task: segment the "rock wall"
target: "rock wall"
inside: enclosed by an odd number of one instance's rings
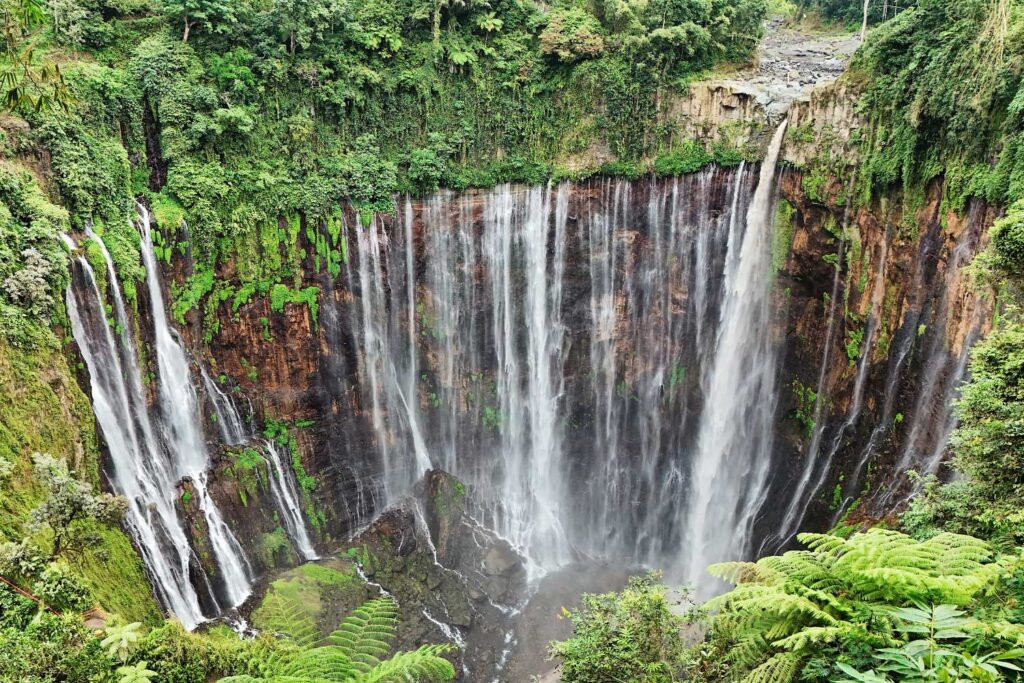
[[[938,471],[951,424],[948,408],[966,368],[967,349],[986,329],[992,313],[992,298],[974,288],[964,268],[984,245],[984,234],[996,211],[976,202],[961,217],[941,209],[941,185],[932,186],[923,205],[909,213],[898,194],[855,209],[850,204],[848,186],[789,167],[779,174],[778,270],[775,281],[777,326],[773,335],[782,348],[773,495],[783,502],[760,520],[763,553],[786,544],[797,529],[825,529],[856,506],[860,513],[884,515],[902,500],[908,485],[901,470]],[[304,263],[303,285],[321,286],[318,318],[303,304],[288,304],[278,313],[260,296],[234,311],[227,301],[218,310],[220,330],[207,345],[200,342],[196,320],[185,331],[194,350],[251,404],[257,424],[269,418],[293,423],[302,465],[318,479],[314,502],[324,516],[319,541],[332,545],[367,523],[385,502],[381,445],[360,366],[361,332],[343,312],[359,304],[360,287],[317,271],[312,255]],[[575,226],[588,214],[606,210],[610,195],[604,180],[572,185],[568,191],[568,260],[564,316],[567,327],[564,375],[571,481],[586,481],[594,463],[594,407],[585,397],[591,393],[592,334],[586,247]],[[621,282],[639,281],[650,240],[648,219],[650,195],[672,181],[634,182],[621,210],[635,217],[613,236],[622,256],[615,277]],[[623,386],[641,382],[646,369],[625,352],[643,343],[644,321],[630,323],[630,308],[642,305],[625,288],[616,303],[621,323],[612,331],[620,359],[614,373]],[[423,381],[415,399],[430,435],[446,413],[437,405],[439,349],[429,330],[419,329]],[[259,558],[267,555],[255,545],[274,528],[273,515],[254,515],[253,503],[242,507],[233,482],[213,487]],[[436,198],[428,213],[427,202],[410,203],[416,271],[426,268],[426,241],[439,207]],[[449,194],[440,208],[481,231],[482,203]],[[495,458],[495,444],[478,422],[467,421],[465,438],[484,460]],[[713,174],[706,189],[712,214],[728,203],[730,173]],[[626,432],[618,445],[626,459],[643,448],[641,431]],[[664,430],[687,430],[695,416],[682,412]],[[383,231],[400,241],[399,218],[384,218]],[[684,392],[699,398],[699,377],[681,379]],[[356,243],[357,216],[348,216],[349,245]],[[677,306],[686,306],[694,294],[683,287],[677,293]],[[422,291],[416,303],[423,315],[434,305]],[[458,397],[470,392],[470,378],[459,378]],[[178,260],[169,276],[181,278],[187,264]],[[623,420],[638,419],[626,398]],[[665,547],[678,541],[666,530]],[[314,246],[299,244],[310,256]],[[682,346],[672,352],[694,354]]]

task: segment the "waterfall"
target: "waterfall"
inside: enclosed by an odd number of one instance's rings
[[[520,547],[528,549],[528,558],[540,568],[552,568],[562,562],[570,545],[561,524],[560,504],[564,501],[562,451],[558,414],[558,403],[563,370],[560,357],[562,324],[559,318],[563,246],[556,243],[565,234],[564,226],[555,225],[552,269],[557,277],[548,278],[550,188],[532,187],[523,196],[514,194],[510,185],[499,187],[483,211],[482,261],[488,266],[494,310],[493,337],[498,370],[497,389],[500,414],[504,471],[501,499],[504,504],[497,513],[498,529]],[[521,272],[524,282],[517,286],[516,271]]]
[[[836,450],[835,443],[825,456],[821,457],[823,439],[826,427],[825,408],[829,401],[826,384],[834,341],[834,334],[838,328],[836,315],[839,302],[841,277],[843,266],[853,190],[853,176],[847,186],[848,198],[845,205],[831,291],[829,297],[829,310],[819,374],[815,390],[815,401],[811,439],[800,478],[793,493],[777,535],[762,540],[758,553],[764,553],[775,541],[782,548],[798,533],[798,525],[802,522],[813,497],[820,489],[830,472],[832,460]],[[869,333],[858,372],[855,392],[861,392],[870,358],[870,337]]]
[[[172,456],[173,472],[180,478],[190,478],[201,510],[206,519],[210,541],[230,605],[237,606],[247,598],[251,591],[252,570],[238,541],[227,525],[207,491],[207,474],[209,459],[199,417],[199,407],[188,360],[168,323],[153,245],[148,211],[139,204],[139,224],[142,234],[141,245],[154,328],[154,344],[158,370],[159,406],[165,441]]]
[[[113,466],[109,479],[116,492],[126,497],[129,504],[126,521],[141,551],[156,592],[163,603],[189,630],[205,619],[199,598],[190,581],[190,567],[195,557],[175,507],[177,483],[167,466],[167,456],[158,446],[145,403],[141,377],[133,350],[116,341],[107,322],[104,302],[91,268],[83,256],[75,260],[77,279],[66,291],[66,303],[73,334],[89,370],[93,409],[107,445]],[[117,325],[127,330],[127,318],[121,318],[123,303],[115,272],[110,268],[108,282],[118,315]]]
[[[707,581],[704,569],[709,563],[741,558],[749,552],[751,528],[766,496],[771,455],[775,401],[775,350],[771,334],[771,241],[775,188],[775,169],[786,127],[785,119],[775,132],[760,171],[758,185],[748,210],[745,230],[730,230],[729,252],[724,283],[725,293],[719,330],[689,481],[689,501],[682,523],[685,529],[683,551],[686,556],[685,576],[697,585],[698,595],[706,595],[714,586]]]
[[[299,502],[300,496],[290,468],[285,466],[273,441],[264,440],[262,444],[265,453],[264,460],[268,468],[270,490],[287,534],[292,541],[299,556],[305,560],[316,560],[318,556],[313,546]],[[229,446],[239,446],[254,441],[254,436],[243,422],[229,397],[216,384],[200,363],[200,372],[207,395],[213,406],[217,425],[222,441]]]
[[[325,321],[348,315],[357,343],[358,392],[376,439],[388,499],[395,500],[431,463],[450,471],[474,489],[472,512],[525,553],[532,577],[581,556],[626,558],[653,566],[671,566],[682,540],[681,529],[665,520],[684,519],[690,472],[711,367],[716,358],[724,300],[739,296],[718,284],[740,265],[739,250],[754,178],[741,166],[735,170],[710,167],[692,176],[635,183],[622,179],[599,179],[580,187],[565,183],[549,187],[500,186],[489,191],[463,194],[442,191],[420,202],[405,198],[393,223],[381,219],[349,228],[349,243],[356,245],[339,281],[352,297],[324,297]],[[757,218],[767,245],[771,175]],[[774,375],[774,356],[766,351],[756,358],[765,361],[764,375]],[[760,331],[767,336],[767,294],[765,289]],[[750,457],[770,456],[768,444]]]
[[[200,372],[206,394],[213,408],[216,425],[222,441],[226,446],[235,446],[243,444],[251,438],[250,431],[242,420],[230,399],[210,376],[204,365],[199,363]]]
[[[271,491],[277,507],[280,512],[285,529],[295,545],[298,553],[305,561],[313,560],[318,558],[307,530],[305,519],[302,515],[299,503],[299,493],[291,477],[287,476],[286,469],[274,444],[268,440],[265,444],[267,455],[266,459],[270,470],[270,481]]]

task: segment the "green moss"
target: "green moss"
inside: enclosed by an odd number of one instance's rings
[[[0,338],[0,413],[0,458],[12,463],[13,471],[2,483],[3,493],[0,497],[0,541],[23,538],[28,512],[41,502],[41,492],[33,479],[31,455],[36,452],[45,452],[66,459],[76,474],[97,490],[101,489],[98,441],[90,404],[78,386],[63,355],[53,347],[14,348]],[[89,590],[91,599],[107,609],[135,619],[152,622],[159,614],[139,557],[125,534],[116,526],[93,524],[91,529],[100,539],[69,559]]]
[[[795,209],[786,199],[780,199],[777,205],[775,221],[775,229],[773,234],[772,255],[772,267],[775,272],[782,270],[785,266],[791,245],[794,226]]]
[[[794,379],[792,386],[796,407],[793,414],[795,419],[803,425],[807,439],[812,437],[815,426],[815,408],[818,397],[814,389],[809,386],[803,384],[799,379]]]
[[[246,448],[239,451],[233,451],[228,454],[232,463],[227,473],[232,474],[236,481],[238,493],[243,506],[247,506],[249,497],[257,494],[263,487],[269,475],[266,462],[261,454],[253,448]]]
[[[813,202],[820,203],[824,203],[827,198],[825,193],[829,179],[825,172],[820,169],[815,169],[813,172],[803,175],[801,182],[802,187],[808,199]]]
[[[325,635],[337,626],[347,612],[365,598],[365,586],[348,564],[334,560],[326,563],[308,563],[285,572],[272,582],[260,605],[252,615],[253,626],[261,630],[286,632],[291,633],[297,629],[302,631],[311,626],[315,630],[308,636],[316,639]]]
[[[320,292],[320,287],[312,286],[301,289],[291,289],[282,284],[275,284],[271,289],[270,293],[271,309],[275,312],[283,312],[285,304],[304,304],[309,307],[311,318],[315,328],[318,321],[318,299]]]
[[[71,559],[71,565],[83,578],[93,600],[109,612],[117,614],[127,621],[140,621],[152,625],[161,622],[162,616],[152,595],[148,579],[142,561],[129,540],[119,528],[96,525],[99,540]]]
[[[176,230],[185,221],[186,213],[185,208],[172,196],[166,192],[161,192],[151,196],[151,210],[153,219],[160,228],[164,230]]]

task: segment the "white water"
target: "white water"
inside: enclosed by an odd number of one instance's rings
[[[775,350],[771,335],[771,253],[776,164],[786,128],[785,119],[775,132],[761,169],[758,185],[747,213],[745,230],[731,230],[725,280],[725,294],[717,343],[690,478],[690,499],[681,522],[685,527],[683,548],[686,579],[695,584],[699,597],[715,589],[704,570],[711,563],[744,557],[748,551],[752,526],[767,492],[772,443],[775,400]]]
[[[498,531],[520,548],[527,549],[531,574],[558,566],[566,559],[569,543],[562,528],[559,507],[565,499],[557,403],[562,373],[559,355],[561,347],[561,324],[558,317],[561,295],[557,288],[548,293],[549,284],[560,282],[560,277],[548,281],[545,255],[548,250],[548,218],[550,189],[539,187],[529,189],[525,198],[514,197],[511,186],[500,187],[484,210],[483,263],[487,264],[495,313],[493,319],[494,351],[500,371],[496,382],[504,469],[501,509],[495,509]],[[522,255],[521,270],[525,283],[525,297],[517,296],[514,289],[514,251]],[[526,336],[525,350],[516,340],[520,332]],[[565,230],[556,226],[556,240]],[[557,273],[562,266],[556,262],[553,266]]]
[[[199,507],[207,522],[209,538],[231,608],[240,604],[251,594],[252,571],[242,548],[207,492],[207,471],[210,464],[200,420],[200,411],[188,360],[168,323],[152,240],[149,212],[139,204],[139,225],[142,235],[141,245],[154,328],[154,346],[158,369],[159,409],[165,442],[172,457],[171,466],[176,477],[191,479]]]
[[[298,555],[306,561],[318,559],[299,503],[300,497],[291,468],[284,464],[276,447],[270,440],[263,440],[264,460],[268,467],[270,491],[280,515],[286,532],[292,541]],[[200,371],[206,392],[214,409],[215,421],[224,444],[230,446],[239,446],[254,441],[253,431],[244,424],[230,398],[217,385],[201,364]]]
[[[236,446],[247,442],[251,437],[251,431],[243,422],[230,398],[209,375],[205,367],[200,362],[199,367],[206,394],[212,404],[217,428],[223,443],[228,446]]]
[[[844,211],[829,303],[829,311],[820,369],[815,391],[815,401],[811,442],[808,446],[800,478],[792,495],[778,533],[771,538],[766,538],[760,543],[759,553],[765,552],[771,542],[778,542],[778,547],[784,547],[797,533],[815,493],[819,490],[830,473],[832,461],[836,448],[831,448],[822,459],[822,442],[826,428],[825,409],[829,401],[827,381],[835,333],[837,329],[837,313],[839,302],[841,277],[846,256],[846,242],[851,206],[848,198]],[[870,332],[863,348],[855,391],[862,391],[870,356]],[[852,176],[846,192],[852,197],[853,182]],[[859,407],[854,411],[859,413]]]
[[[205,619],[198,598],[189,578],[189,567],[194,555],[175,507],[177,484],[166,466],[166,456],[158,447],[143,397],[142,381],[131,350],[118,345],[105,319],[105,307],[91,268],[83,256],[76,260],[84,281],[84,286],[67,288],[66,302],[73,333],[90,372],[93,408],[108,448],[113,465],[110,480],[116,492],[126,497],[129,503],[126,521],[142,553],[156,592],[171,613],[190,629]],[[117,303],[121,301],[116,275],[110,270],[108,284]]]
[[[287,475],[286,468],[275,445],[268,439],[265,443],[268,465],[271,472],[270,484],[273,497],[280,512],[285,529],[295,545],[299,555],[305,560],[313,560],[318,558],[307,530],[306,522],[302,514],[299,502],[300,497],[292,478]]]

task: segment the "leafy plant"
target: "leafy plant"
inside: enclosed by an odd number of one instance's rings
[[[365,603],[344,621],[341,626],[327,637],[324,644],[303,650],[291,660],[281,665],[276,673],[261,679],[248,676],[233,676],[220,679],[221,683],[344,683],[349,681],[361,683],[413,680],[422,682],[447,681],[454,679],[455,671],[451,664],[441,656],[451,649],[446,645],[428,645],[411,652],[404,652],[384,660],[394,638],[399,616],[397,603],[390,597],[384,596]],[[297,605],[282,611],[288,617],[280,622],[286,629],[290,623],[295,629],[295,634],[281,633],[302,643],[310,642],[307,618],[295,619],[291,617],[300,611]]]
[[[566,641],[553,643],[551,649],[552,654],[562,659],[562,680],[568,683],[604,683],[610,681],[643,681],[654,683],[675,681],[682,668],[683,645],[680,634],[683,620],[671,612],[664,587],[655,573],[642,577],[632,577],[626,589],[621,594],[584,595],[582,610],[564,612],[573,623],[574,637]]]
[[[126,662],[133,649],[137,646],[139,640],[142,635],[140,622],[134,622],[121,625],[116,624],[108,625],[106,629],[106,636],[100,643],[102,647],[106,649],[109,657],[121,662]]]
[[[965,616],[965,612],[950,605],[939,605],[926,608],[904,608],[893,610],[893,614],[900,622],[897,627],[909,641],[899,648],[883,648],[873,654],[878,666],[863,673],[844,663],[838,665],[839,669],[849,677],[842,683],[891,683],[895,681],[914,683],[932,681],[975,681],[994,682],[1004,680],[1004,673],[1024,671],[1012,661],[1024,659],[1024,649],[1015,648],[991,650],[992,644],[986,642],[987,630],[977,621]]]
[[[922,613],[905,610],[915,605],[946,605],[928,613],[938,626],[928,633],[948,635],[961,609],[996,588],[1000,579],[1010,572],[1011,560],[996,557],[985,541],[946,532],[921,542],[899,532],[877,528],[845,538],[822,534],[801,534],[799,538],[808,548],[750,562],[723,563],[709,568],[713,574],[737,585],[733,590],[708,602],[707,609],[718,612],[711,618],[714,648],[702,655],[705,665],[719,658],[729,666],[731,675],[746,682],[783,683],[805,676],[834,679],[838,665],[861,666],[875,653],[895,650],[905,645],[903,633],[918,633],[921,625],[909,621]],[[995,615],[978,625],[978,633],[1000,634],[1001,641],[1012,643],[1024,636],[1024,629]]]
[[[117,669],[118,683],[151,683],[158,673],[147,668],[147,662],[141,661],[133,665],[128,665],[122,666]]]

